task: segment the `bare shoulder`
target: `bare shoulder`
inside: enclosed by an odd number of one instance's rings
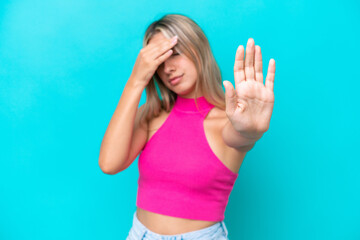
[[[227,145],[224,140],[222,136],[222,131],[224,127],[227,123],[229,121],[225,111],[215,106],[207,115],[204,121],[204,128],[206,137],[211,148],[215,154],[229,169],[235,173],[238,173],[241,165],[245,157],[246,152],[233,148]]]
[[[245,149],[236,149],[227,145],[224,140],[222,136],[222,131],[225,126],[228,122],[229,121],[227,116],[225,110],[222,109],[215,106],[209,113],[205,120],[204,126],[208,128],[208,129],[212,129],[213,132],[216,136],[217,141],[216,141],[218,146],[219,146],[223,149],[222,154],[223,159],[228,159],[235,169],[239,169],[242,162],[246,154],[247,150]]]
[[[162,109],[161,110],[158,116],[154,117],[150,120],[149,119],[148,126],[148,139],[146,140],[149,140],[162,125],[163,125],[170,113],[170,110],[168,113],[166,110]]]
[[[211,119],[219,121],[226,121],[227,119],[226,112],[222,109],[218,107],[215,106],[209,113],[206,119]]]

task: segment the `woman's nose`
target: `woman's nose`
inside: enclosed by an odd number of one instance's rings
[[[173,61],[170,59],[166,59],[163,64],[164,70],[165,73],[169,73],[175,70],[175,66]]]

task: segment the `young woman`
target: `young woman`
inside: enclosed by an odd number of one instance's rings
[[[137,209],[133,216],[133,224],[127,239],[228,239],[228,233],[224,221],[224,214],[228,200],[243,160],[246,154],[269,128],[274,102],[273,88],[275,69],[275,61],[270,59],[265,85],[263,83],[262,59],[260,47],[254,45],[254,40],[249,38],[246,48],[246,55],[244,61],[244,48],[241,44],[236,51],[234,71],[235,87],[228,81],[224,81],[225,93],[222,89],[221,73],[211,51],[208,40],[198,25],[192,20],[184,15],[170,14],[151,24],[146,30],[143,45],[108,128],[101,145],[99,164],[104,173],[115,174],[128,168],[139,154],[139,170],[138,191],[136,204]],[[137,108],[144,88],[148,99],[145,104]]]

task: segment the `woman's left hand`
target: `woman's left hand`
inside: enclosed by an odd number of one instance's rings
[[[249,137],[256,137],[261,135],[269,129],[271,115],[273,110],[274,100],[274,95],[273,91],[275,71],[275,59],[270,59],[265,85],[263,83],[262,58],[260,46],[255,46],[254,40],[250,37],[247,43],[245,61],[244,60],[244,49],[242,45],[239,46],[236,53],[234,69],[235,91],[231,82],[227,81],[223,82],[225,88],[226,106],[226,113],[235,130]]]

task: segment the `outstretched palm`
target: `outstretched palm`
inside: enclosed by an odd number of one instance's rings
[[[226,100],[226,113],[235,130],[240,132],[247,133],[250,135],[261,134],[268,130],[273,109],[274,101],[274,95],[273,91],[275,71],[275,62],[272,58],[269,63],[268,72],[266,78],[265,85],[263,84],[262,59],[261,50],[259,46],[255,46],[254,40],[250,38],[247,43],[245,61],[244,60],[244,49],[242,45],[239,46],[236,53],[234,69],[235,90],[230,81],[224,81]]]

